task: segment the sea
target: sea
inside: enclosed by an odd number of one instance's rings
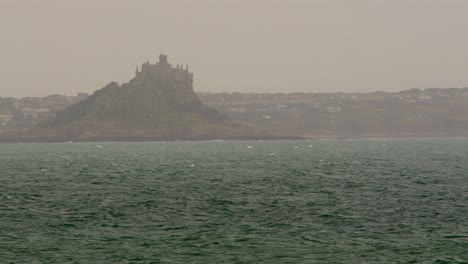
[[[184,142],[13,144],[0,144],[0,263],[468,263],[468,138],[446,139],[360,139],[293,141],[218,141]]]

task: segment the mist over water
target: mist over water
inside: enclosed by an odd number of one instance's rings
[[[5,144],[0,147],[0,262],[9,263],[320,263],[468,263],[468,184],[468,139],[401,139],[397,140],[279,141],[222,142],[216,141],[196,142],[51,144]]]

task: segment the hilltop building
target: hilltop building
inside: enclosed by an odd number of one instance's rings
[[[167,56],[168,55],[160,54],[159,61],[154,64],[150,64],[149,62],[143,63],[140,71],[137,66],[135,77],[134,80],[138,81],[150,79],[159,81],[164,82],[168,82],[175,85],[180,86],[187,87],[193,91],[193,73],[189,73],[188,66],[187,64],[184,69],[183,65],[177,65],[174,69],[168,61]]]

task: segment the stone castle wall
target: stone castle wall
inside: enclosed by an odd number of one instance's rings
[[[193,73],[188,72],[188,64],[184,69],[182,65],[177,65],[174,69],[168,61],[166,55],[161,54],[159,57],[159,61],[155,64],[150,64],[149,62],[143,63],[140,70],[136,70],[135,80],[144,80],[146,79],[155,80],[172,83],[178,86],[186,87],[193,91]]]

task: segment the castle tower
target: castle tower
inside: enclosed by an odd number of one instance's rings
[[[168,62],[167,55],[161,54],[160,53],[159,59],[159,63],[162,64],[168,64]]]
[[[184,65],[182,64],[178,64],[173,68],[171,64],[168,61],[168,56],[160,53],[159,57],[159,61],[151,65],[149,61],[145,62],[140,66],[136,66],[135,77],[139,81],[154,80],[164,82],[172,84],[180,90],[182,86],[193,91],[193,74],[189,72],[189,68],[188,64]]]
[[[139,74],[139,68],[140,67],[136,66],[135,78],[137,78]]]

